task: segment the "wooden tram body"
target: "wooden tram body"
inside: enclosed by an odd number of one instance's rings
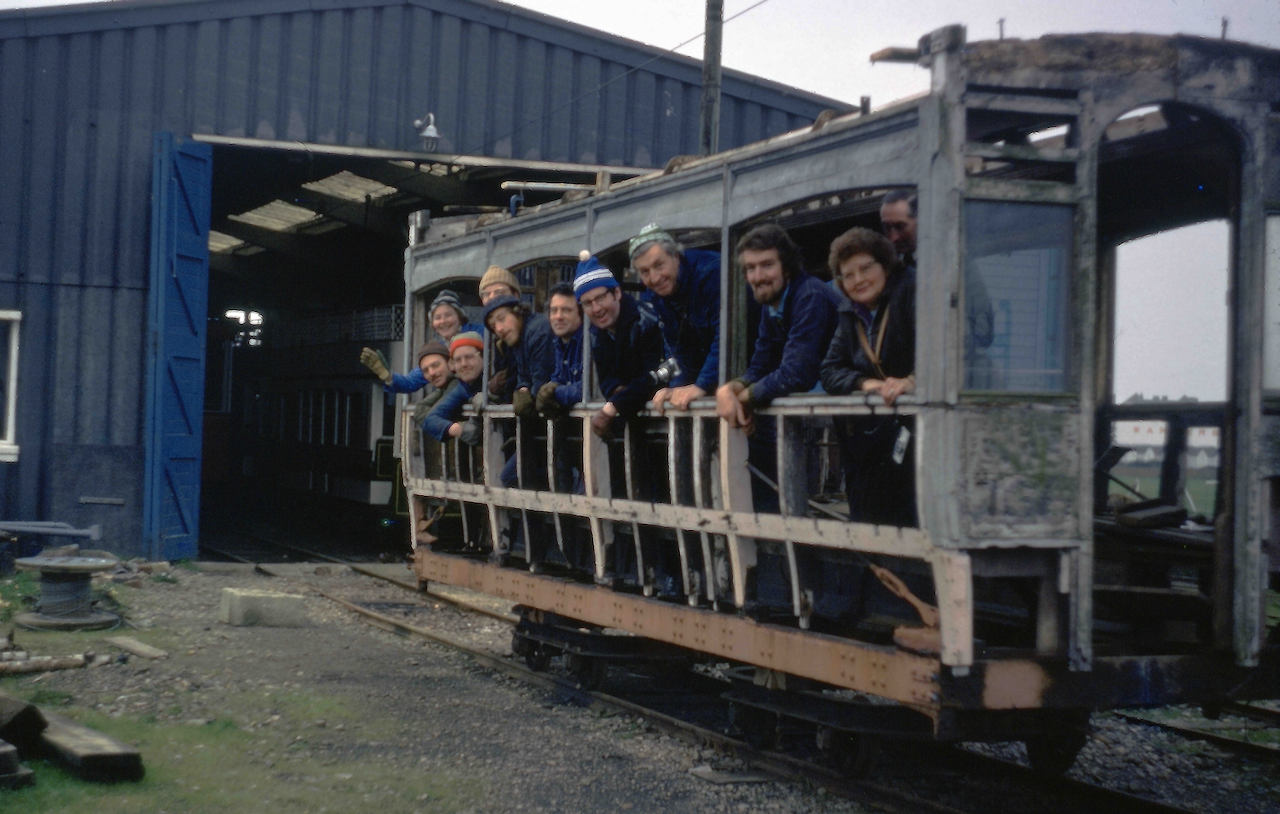
[[[414,545],[418,579],[472,587],[584,627],[613,629],[755,667],[755,692],[774,691],[775,708],[804,719],[839,718],[838,729],[913,732],[943,739],[1032,739],[1077,722],[1089,709],[1274,696],[1278,642],[1268,638],[1264,602],[1280,507],[1280,52],[1240,44],[1184,37],[1102,34],[966,43],[962,27],[947,27],[925,37],[907,57],[932,70],[931,92],[867,114],[848,116],[612,186],[604,178],[594,194],[466,228],[410,247],[405,265],[415,344],[424,336],[423,306],[442,284],[478,278],[487,266],[557,265],[589,248],[616,271],[626,267],[625,241],[651,220],[722,256],[721,382],[741,372],[748,352],[747,295],[730,253],[739,234],[761,220],[777,220],[803,245],[810,269],[821,269],[830,238],[852,225],[877,225],[877,206],[887,189],[914,188],[919,201],[916,393],[888,408],[876,396],[794,396],[776,400],[760,417],[777,425],[779,515],[753,512],[744,436],[716,419],[710,398],[664,416],[642,414],[612,446],[584,430],[592,403],[545,427],[516,422],[507,406],[487,409],[483,448],[445,444],[441,461],[429,462],[410,448],[416,429],[402,412],[406,486],[417,521],[428,498],[458,502],[462,547]],[[1116,405],[1110,375],[1116,245],[1135,237],[1219,217],[1230,222],[1231,242],[1228,399],[1222,404]],[[1132,529],[1107,512],[1105,459],[1115,421],[1165,419],[1173,446],[1189,427],[1216,427],[1223,438],[1211,530]],[[919,529],[849,523],[811,500],[815,440],[831,420],[890,413],[914,420]],[[913,645],[909,630],[926,622],[865,574],[871,561],[889,568],[938,613],[936,647]],[[982,275],[996,314],[996,342],[979,352],[966,342],[973,274]],[[519,454],[547,470],[522,473],[524,489],[499,486],[503,439],[514,434]],[[822,711],[834,688],[899,704]],[[1179,448],[1169,447],[1160,494],[1177,493]],[[582,495],[565,486],[557,459],[581,471]]]

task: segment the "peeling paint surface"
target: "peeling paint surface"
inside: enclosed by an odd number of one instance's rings
[[[1079,435],[1078,421],[1072,413],[1024,407],[1008,407],[963,416],[963,470],[962,521],[968,538],[1067,538],[1077,536]]]

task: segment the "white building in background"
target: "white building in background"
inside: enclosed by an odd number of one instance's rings
[[[1151,465],[1163,461],[1167,434],[1167,424],[1163,421],[1127,421],[1114,424],[1113,443],[1133,450],[1121,459],[1120,465]],[[1216,427],[1190,427],[1187,432],[1187,465],[1189,469],[1217,467],[1219,462],[1220,430]]]

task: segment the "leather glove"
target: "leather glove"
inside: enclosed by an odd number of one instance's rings
[[[591,430],[597,436],[607,440],[611,439],[613,435],[612,429],[614,417],[608,415],[601,409],[596,412],[590,419]]]
[[[427,415],[435,405],[425,400],[420,400],[414,404],[413,415],[414,423],[420,425],[425,419]]]
[[[545,417],[551,419],[563,416],[565,409],[555,398],[556,389],[559,385],[555,382],[547,382],[538,391],[535,402],[537,411]]]
[[[520,388],[514,393],[512,402],[514,413],[518,416],[532,416],[535,410],[535,399],[528,389],[524,388]]]
[[[459,440],[464,443],[474,447],[482,445],[483,427],[483,423],[481,419],[477,417],[470,419],[463,423],[463,428],[459,436]]]
[[[369,369],[381,380],[386,384],[391,384],[392,378],[386,358],[381,352],[365,347],[360,354],[360,362]]]
[[[490,378],[488,388],[489,394],[496,399],[501,399],[505,391],[509,372],[506,368],[495,372]]]

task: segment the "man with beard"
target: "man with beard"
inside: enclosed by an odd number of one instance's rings
[[[780,396],[808,392],[818,383],[822,362],[835,330],[839,300],[830,286],[803,271],[801,251],[781,226],[766,223],[749,231],[737,244],[736,258],[756,301],[762,306],[757,342],[746,372],[716,390],[717,414],[732,426],[742,428],[749,437],[749,462],[776,483],[776,434],[772,424],[756,425],[754,412]],[[753,495],[756,511],[777,511],[777,495],[758,478],[752,478]]]

